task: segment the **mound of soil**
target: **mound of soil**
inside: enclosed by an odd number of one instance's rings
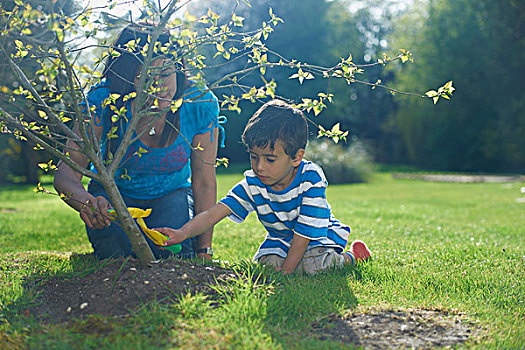
[[[125,316],[149,302],[155,301],[165,303],[176,301],[177,297],[188,292],[194,294],[199,292],[212,296],[217,293],[212,286],[236,277],[234,271],[211,265],[197,264],[182,260],[162,260],[141,270],[136,259],[117,259],[102,266],[90,274],[74,277],[56,277],[46,281],[38,287],[39,291],[38,304],[30,308],[28,312],[44,323],[58,323],[67,322],[75,318],[82,319],[89,315],[95,314],[113,317]]]
[[[451,314],[442,310],[409,309],[405,310],[378,309],[354,312],[344,316],[332,315],[314,324],[313,329],[316,338],[323,340],[329,339],[345,343],[350,343],[361,346],[365,349],[433,349],[437,347],[454,347],[466,342],[472,336],[478,334],[479,330],[470,323],[465,321],[465,315],[459,313]]]

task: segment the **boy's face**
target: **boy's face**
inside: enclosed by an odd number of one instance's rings
[[[255,146],[249,149],[251,166],[253,170],[263,184],[270,186],[275,190],[283,190],[290,184],[294,177],[297,169],[304,155],[304,150],[301,148],[293,158],[284,152],[284,143],[280,140],[276,140],[273,151],[269,145],[263,148]]]

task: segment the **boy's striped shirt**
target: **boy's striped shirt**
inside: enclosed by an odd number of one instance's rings
[[[250,212],[255,211],[259,220],[268,232],[266,238],[253,259],[257,260],[264,255],[275,254],[286,258],[294,233],[311,240],[307,249],[321,246],[334,248],[337,252],[342,252],[346,244],[351,229],[339,221],[332,215],[330,206],[327,201],[325,193],[327,182],[322,169],[314,163],[304,160],[303,159],[291,184],[285,189],[281,191],[275,191],[261,182],[251,169],[244,173],[245,178],[233,187],[228,194],[220,202],[227,206],[233,213],[228,217],[233,221],[239,223],[244,221]]]

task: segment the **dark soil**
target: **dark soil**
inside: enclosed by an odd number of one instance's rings
[[[90,274],[74,277],[56,277],[46,281],[38,287],[39,291],[38,304],[27,311],[44,323],[57,323],[68,322],[75,318],[82,319],[89,315],[95,314],[112,317],[123,317],[152,301],[163,303],[172,303],[182,294],[199,292],[212,296],[217,294],[212,286],[232,278],[236,278],[236,274],[231,270],[212,265],[206,265],[180,260],[162,260],[143,269],[139,268],[137,260],[132,259],[118,259],[105,264]]]
[[[331,315],[313,325],[313,331],[317,339],[330,339],[336,341],[358,345],[366,349],[431,349],[445,347],[456,347],[464,343],[470,338],[481,332],[465,319],[465,315],[458,313],[451,314],[442,310],[409,309],[403,310],[379,309],[354,312],[344,316]]]
[[[42,323],[68,323],[75,319],[84,319],[89,315],[95,314],[110,317],[124,317],[153,301],[164,303],[174,303],[181,294],[202,292],[213,300],[219,297],[213,286],[223,283],[234,278],[242,278],[232,270],[213,265],[207,265],[181,260],[164,260],[154,264],[147,268],[140,269],[136,260],[130,259],[121,259],[112,261],[99,267],[91,273],[73,277],[54,277],[41,283],[36,281],[39,292],[38,304],[25,311],[26,316],[33,315]],[[313,324],[309,336],[322,340],[328,339],[345,343],[351,343],[367,349],[414,348],[421,349],[432,349],[438,347],[456,347],[481,332],[466,320],[465,315],[437,310],[411,309],[403,310],[379,309],[369,309],[350,313],[344,316],[336,315],[329,315]]]

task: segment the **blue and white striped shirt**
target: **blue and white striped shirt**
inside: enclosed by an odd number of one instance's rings
[[[263,256],[273,254],[286,258],[294,233],[311,240],[306,250],[316,247],[331,247],[341,253],[346,245],[351,228],[341,223],[332,215],[330,206],[327,201],[325,191],[328,184],[321,168],[314,163],[304,160],[303,159],[291,184],[284,190],[276,191],[261,182],[251,169],[244,173],[245,178],[235,185],[220,202],[227,206],[233,213],[228,217],[237,224],[244,221],[250,212],[255,211],[259,220],[268,232],[253,260],[257,260]]]

